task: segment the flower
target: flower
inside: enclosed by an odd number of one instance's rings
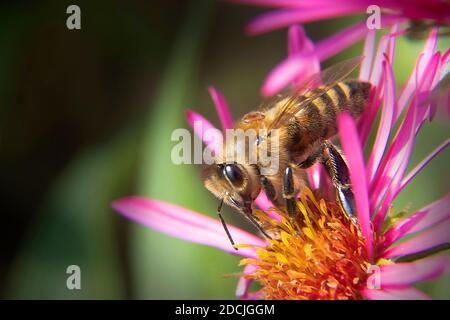
[[[365,45],[365,59],[361,67],[360,80],[370,80],[376,89],[372,101],[358,124],[347,114],[341,114],[338,119],[340,141],[347,160],[357,209],[358,227],[350,221],[336,202],[326,197],[327,180],[318,166],[308,169],[312,191],[305,187],[296,203],[300,212],[296,219],[289,219],[286,213],[277,209],[268,209],[272,206],[262,192],[256,201],[261,210],[255,212],[272,239],[266,240],[232,226],[228,228],[239,247],[238,252],[231,246],[219,221],[188,209],[157,200],[140,197],[128,197],[113,202],[113,208],[126,217],[143,225],[181,239],[216,247],[227,252],[242,256],[241,265],[245,265],[235,293],[239,298],[250,299],[423,299],[429,297],[412,286],[417,282],[431,279],[450,271],[450,257],[435,253],[450,247],[450,194],[407,216],[401,212],[396,214],[393,205],[395,198],[429,162],[450,144],[450,138],[436,148],[432,153],[406,174],[416,137],[426,120],[431,118],[434,112],[427,99],[441,78],[450,59],[450,50],[443,54],[436,50],[437,28],[432,31],[411,75],[398,96],[392,66],[397,33],[395,29],[381,39],[376,53],[374,35],[368,35]],[[224,129],[232,127],[232,120],[226,101],[217,89],[211,87],[210,91]],[[204,117],[192,111],[186,111],[187,118],[192,127],[195,121],[202,121],[204,130],[214,128]],[[367,139],[379,110],[382,104],[376,138],[372,146],[368,144]],[[253,281],[259,282],[261,289],[255,292],[248,291]],[[370,149],[368,160],[364,160],[363,145]],[[208,144],[211,149],[219,149],[219,144]],[[204,132],[196,131],[197,135],[204,138]]]
[[[365,14],[368,7],[374,5],[380,7],[383,11],[380,21],[380,27],[384,28],[391,25],[409,20],[433,22],[442,25],[450,26],[450,3],[446,1],[433,0],[429,1],[416,0],[412,1],[401,0],[385,1],[364,0],[340,1],[321,0],[315,1],[299,0],[227,0],[233,2],[280,9],[266,13],[254,19],[247,27],[247,33],[254,35],[280,28],[302,23],[343,16],[358,14]],[[369,33],[374,31],[368,28],[366,21],[362,21],[352,26],[348,27],[317,43],[313,51],[300,49],[295,53],[290,52],[287,58],[276,66],[266,79],[261,90],[263,95],[268,96],[274,95],[282,89],[296,77],[303,77],[309,75],[305,67],[311,63],[311,59],[322,61],[336,54],[361,40]]]
[[[266,13],[256,18],[247,27],[248,34],[258,34],[299,23],[304,23],[332,18],[366,13],[369,6],[377,6],[383,10],[383,17],[401,17],[416,21],[425,20],[429,20],[433,21],[437,24],[450,25],[450,5],[447,1],[433,0],[415,0],[411,1],[407,0],[354,0],[350,1],[346,0],[337,1],[327,0],[319,0],[313,1],[301,0],[229,0],[227,1],[258,6],[276,8],[281,10]]]

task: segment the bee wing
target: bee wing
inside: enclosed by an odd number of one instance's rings
[[[337,83],[348,77],[352,71],[361,64],[363,57],[359,56],[354,58],[348,59],[338,63],[326,69],[307,78],[294,93],[279,99],[279,103],[283,103],[277,116],[269,126],[269,129],[273,129],[278,128],[290,120],[299,111],[311,102],[321,96]],[[315,92],[307,97],[304,96],[306,93],[319,88],[321,90],[315,90]]]
[[[299,90],[302,94],[307,91],[320,87],[320,86],[331,87],[338,82],[343,80],[349,76],[351,72],[357,68],[362,62],[363,58],[362,56],[358,56],[353,58],[348,59],[335,64],[324,70],[309,77],[300,85],[301,89]]]

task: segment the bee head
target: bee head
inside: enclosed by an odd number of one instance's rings
[[[230,206],[235,208],[238,210],[251,213],[251,207],[252,203],[259,193],[260,189],[256,172],[254,170],[251,166],[246,166],[236,163],[222,163],[208,166],[203,172],[203,178],[205,187],[217,197],[221,199]]]

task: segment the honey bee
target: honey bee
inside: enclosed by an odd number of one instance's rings
[[[356,119],[362,114],[368,102],[371,84],[367,82],[346,79],[349,75],[360,63],[362,59],[357,57],[339,63],[310,78],[304,82],[301,89],[292,94],[282,96],[262,106],[259,110],[248,113],[236,124],[234,129],[269,132],[265,134],[258,134],[243,141],[225,141],[221,153],[215,156],[214,163],[206,167],[202,173],[205,187],[221,200],[218,210],[219,217],[232,244],[233,240],[220,213],[223,203],[235,208],[247,218],[268,238],[271,238],[263,229],[253,211],[253,203],[262,189],[276,207],[286,210],[291,218],[295,218],[297,212],[296,197],[299,191],[306,186],[305,179],[305,170],[317,162],[322,163],[329,175],[336,191],[337,198],[347,216],[356,222],[355,204],[346,163],[342,154],[329,140],[337,133],[337,116],[342,112],[348,112]],[[247,151],[251,146],[255,146],[258,156],[264,148],[278,163],[278,170],[269,174],[262,174],[267,164],[258,160],[254,163],[249,163],[249,156],[237,160],[228,161],[227,154],[239,148],[239,152]],[[278,145],[278,150],[271,151],[270,145]]]

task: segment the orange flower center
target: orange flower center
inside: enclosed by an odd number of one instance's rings
[[[274,236],[269,245],[263,248],[257,247],[258,259],[242,259],[240,265],[254,264],[257,268],[255,272],[245,276],[249,279],[255,280],[262,286],[261,291],[264,299],[361,299],[360,289],[365,285],[368,276],[367,271],[370,265],[364,244],[364,240],[359,229],[344,213],[337,202],[327,202],[322,199],[318,202],[313,194],[309,189],[304,189],[298,202],[298,209],[300,213],[295,220],[289,219],[286,213],[276,210],[283,219],[279,222],[258,211],[258,216],[265,227]]]

